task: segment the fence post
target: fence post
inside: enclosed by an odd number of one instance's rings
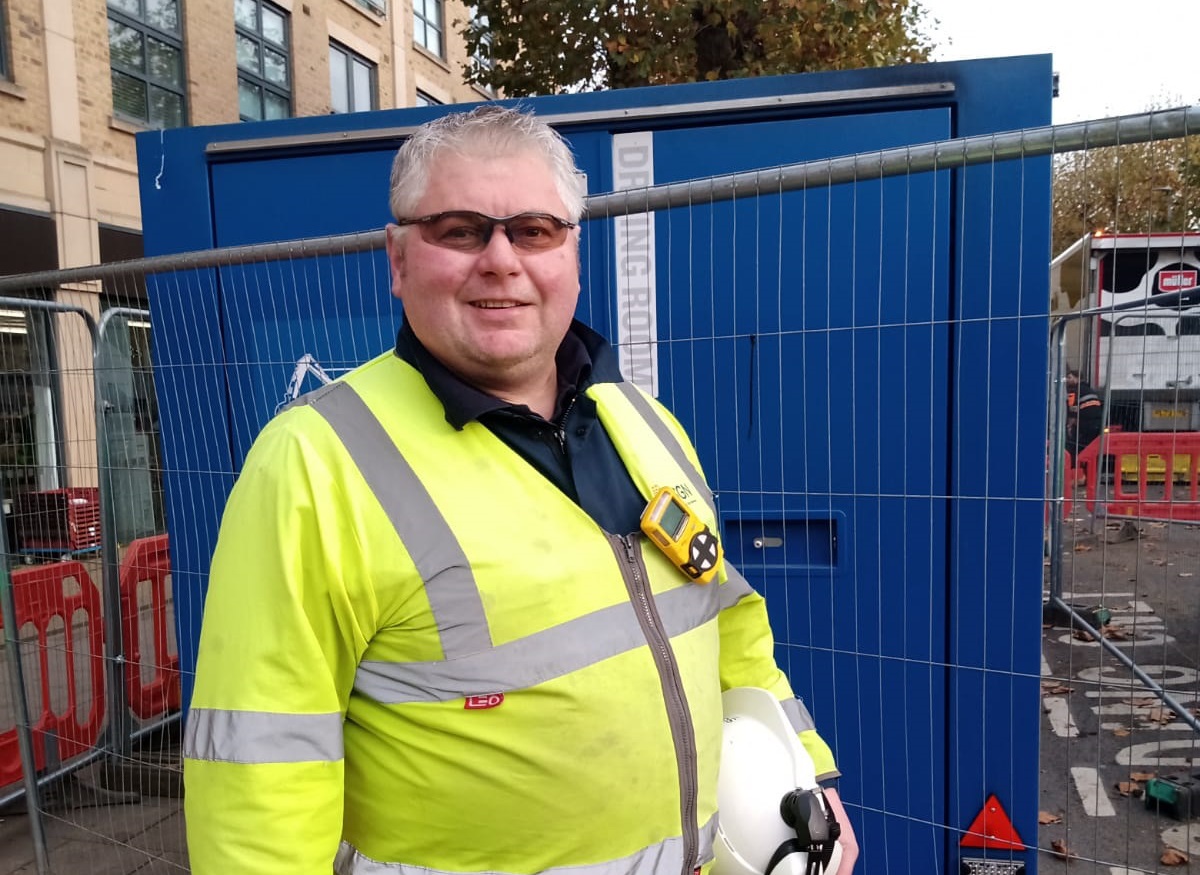
[[[102,585],[106,647],[110,657],[107,663],[110,747],[113,753],[127,759],[132,755],[133,725],[126,686],[125,665],[126,657],[121,607],[119,547],[116,533],[117,517],[111,477],[112,469],[110,457],[106,409],[102,391],[103,375],[101,366],[102,346],[105,330],[115,316],[148,316],[148,311],[129,308],[110,308],[103,313],[98,324],[93,327],[93,371],[97,444],[99,500],[101,512]]]
[[[6,525],[0,525],[0,587],[2,591],[1,604],[5,637],[4,643],[14,706],[29,828],[35,854],[36,872],[40,875],[49,873],[48,855],[38,789],[38,779],[33,748],[32,729],[24,678],[20,647],[20,630],[17,624],[15,601],[9,567],[11,546],[8,542]],[[3,501],[3,487],[0,483],[0,505]]]

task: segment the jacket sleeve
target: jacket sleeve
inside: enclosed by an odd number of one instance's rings
[[[826,781],[840,776],[831,749],[818,733],[811,715],[802,701],[795,697],[785,674],[779,669],[774,657],[774,642],[766,611],[765,600],[730,563],[726,562],[728,579],[721,586],[721,611],[718,617],[720,640],[720,669],[722,690],[742,686],[760,687],[771,691],[780,700],[802,743],[812,759],[817,780]]]
[[[343,773],[342,725],[358,661],[372,633],[377,609],[369,593],[355,592],[356,569],[361,563],[354,533],[354,510],[322,459],[319,444],[331,442],[323,419],[303,406],[287,412],[269,424],[251,450],[226,507],[212,564],[201,632],[194,692],[187,717],[184,745],[185,812],[191,871],[197,875],[330,875],[343,826]]]

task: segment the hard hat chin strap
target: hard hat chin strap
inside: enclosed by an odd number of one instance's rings
[[[807,853],[806,875],[819,875],[829,864],[841,829],[820,788],[809,790],[796,789],[785,794],[780,803],[780,813],[785,823],[795,830],[797,837],[783,842],[772,856],[763,875],[769,875],[785,858],[794,853]]]

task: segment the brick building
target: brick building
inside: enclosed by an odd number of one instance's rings
[[[0,276],[140,257],[141,229],[134,134],[159,128],[487,99],[487,93],[463,82],[464,67],[473,62],[457,29],[471,11],[462,0],[106,0],[0,0]],[[95,483],[96,463],[90,340],[81,319],[0,305],[0,491],[8,499],[27,491]],[[5,295],[54,300],[79,306],[96,317],[111,305],[145,306],[136,288],[115,291],[87,282],[70,287],[22,289]],[[138,380],[138,366],[150,371],[147,323],[131,320],[126,354],[133,368],[133,395],[150,393],[136,404],[130,419],[141,429],[150,418],[136,411],[154,406],[149,380]],[[151,446],[133,456],[154,456]]]

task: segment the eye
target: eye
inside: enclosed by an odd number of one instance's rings
[[[514,221],[511,226],[511,231],[514,241],[519,241],[528,246],[545,246],[554,243],[559,236],[559,227],[548,218],[535,216],[528,216]]]
[[[437,241],[457,247],[467,247],[474,246],[482,242],[484,233],[480,226],[467,220],[459,218],[449,218],[437,223],[435,230]]]

